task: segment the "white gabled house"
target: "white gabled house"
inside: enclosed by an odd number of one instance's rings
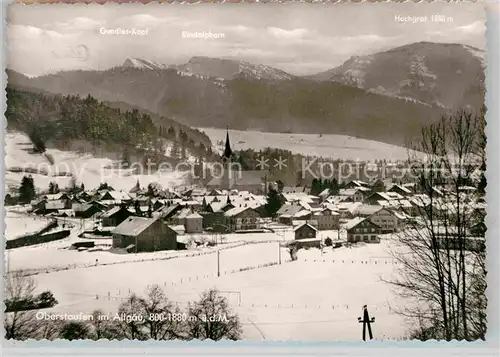
[[[404,228],[406,217],[404,213],[384,207],[380,209],[369,217],[370,220],[381,228],[381,233],[385,233],[400,232]]]
[[[370,220],[366,218],[357,217],[351,220],[346,224],[345,228],[347,231],[347,241],[351,243],[360,242],[379,243],[380,239],[379,235],[381,232],[381,228]]]

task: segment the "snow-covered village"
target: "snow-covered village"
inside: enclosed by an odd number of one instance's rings
[[[272,67],[240,60],[194,56],[184,64],[169,65],[132,57],[109,69],[73,69],[27,76],[19,66],[9,70],[5,171],[6,313],[4,324],[7,339],[44,339],[233,340],[312,341],[438,339],[484,339],[486,331],[486,231],[484,107],[471,88],[483,90],[482,51],[467,44],[416,42],[394,45],[390,56],[381,50],[364,57],[353,57],[330,73],[333,77],[325,82],[325,71],[315,77],[292,75]],[[374,81],[382,67],[391,68],[391,58],[406,68],[395,87],[367,88],[352,78],[363,69]],[[447,72],[448,56],[463,59],[464,71],[478,70],[470,78],[441,83],[435,73]],[[457,98],[442,95],[436,87],[464,89]],[[161,98],[149,104],[147,92],[164,87]],[[331,93],[323,98],[313,94],[320,90]],[[401,124],[400,115],[413,123]],[[187,92],[197,100],[182,97]],[[293,96],[286,104],[283,96]]]

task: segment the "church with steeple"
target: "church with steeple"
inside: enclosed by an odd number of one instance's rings
[[[265,177],[268,171],[256,170],[247,170],[243,171],[238,169],[239,168],[238,164],[235,164],[235,156],[231,146],[230,137],[228,128],[226,128],[226,137],[224,149],[221,159],[223,171],[219,177],[213,177],[206,186],[211,189],[228,190],[236,189],[239,191],[248,191],[255,194],[261,194],[265,192]]]

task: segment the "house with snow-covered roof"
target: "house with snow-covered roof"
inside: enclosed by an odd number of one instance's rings
[[[430,206],[432,202],[431,198],[428,195],[424,194],[418,194],[411,196],[408,200],[412,207],[409,209],[409,213],[413,216],[419,216],[423,214]]]
[[[285,204],[277,211],[278,221],[279,223],[288,225],[292,225],[293,221],[302,220],[306,221],[311,219],[311,211],[306,209],[300,204]]]
[[[346,189],[363,188],[369,188],[369,183],[359,180],[353,180],[348,183],[347,183],[345,187]]]
[[[205,212],[211,213],[224,212],[230,209],[235,207],[232,203],[222,202],[212,202],[206,207]]]
[[[364,199],[364,195],[362,191],[356,188],[352,188],[350,189],[340,189],[339,192],[339,196],[343,196],[345,197],[344,201],[357,202],[362,202]]]
[[[357,206],[356,206],[354,211],[354,215],[361,217],[368,217],[380,210],[382,209],[382,206],[376,205],[372,205],[362,204]]]
[[[41,197],[42,199],[46,199],[47,201],[64,200],[69,200],[70,198],[67,193],[61,192],[54,194],[46,194]]]
[[[402,212],[392,209],[385,207],[383,207],[368,217],[368,219],[380,227],[381,233],[385,233],[400,232],[404,227],[406,219],[406,215]]]
[[[406,197],[412,195],[413,193],[413,192],[409,187],[401,185],[395,184],[386,192],[393,192],[397,193],[402,196]]]
[[[47,214],[57,212],[60,210],[71,209],[71,202],[68,200],[53,200],[51,201],[42,201],[40,207],[41,211],[43,214]]]
[[[378,201],[386,201],[401,200],[405,197],[396,192],[375,192],[366,197],[365,202],[366,203],[376,205],[378,204]]]
[[[343,202],[336,205],[335,204],[336,210],[336,212],[340,214],[340,219],[350,219],[355,217],[357,208],[363,203],[359,202]]]
[[[134,215],[124,206],[116,206],[101,214],[102,227],[115,227],[131,216]]]
[[[380,239],[379,234],[381,234],[381,227],[374,223],[370,220],[371,219],[358,217],[351,220],[344,227],[347,231],[347,241],[351,243],[360,242],[379,243]]]
[[[307,222],[297,225],[294,229],[295,243],[300,247],[315,247],[319,248],[321,245],[321,239],[317,237],[317,228]]]
[[[201,233],[203,230],[203,218],[200,214],[196,212],[191,208],[183,208],[174,215],[171,220],[174,225],[184,225],[186,233]]]
[[[224,214],[225,220],[225,224],[229,231],[248,230],[252,230],[260,228],[260,219],[261,215],[257,210],[251,207],[245,206],[239,206],[228,210]]]
[[[314,204],[314,203],[319,201],[319,197],[310,195],[308,193],[304,192],[293,192],[295,193],[290,193],[282,194],[283,198],[284,198],[285,202],[291,203],[298,202],[302,202],[310,204]]]
[[[169,204],[158,211],[158,214],[163,220],[168,221],[172,218],[172,216],[176,214],[177,212],[183,208],[180,204],[176,203],[171,203],[173,204]]]
[[[89,218],[94,216],[104,211],[105,207],[101,205],[96,202],[90,202],[88,203],[73,203],[71,207],[75,217],[84,218]]]
[[[122,191],[107,190],[102,193],[101,193],[99,198],[96,200],[103,204],[107,206],[112,206],[119,205],[123,203],[129,203],[133,200],[132,199],[126,192]]]
[[[320,230],[331,230],[339,228],[339,224],[340,214],[333,210],[329,208],[324,208],[314,212],[312,216],[312,219],[317,221],[317,228]]]

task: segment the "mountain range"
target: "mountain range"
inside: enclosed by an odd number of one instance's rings
[[[456,44],[442,44],[426,42],[420,42],[365,56],[353,56],[340,66],[308,77],[315,80],[336,82],[354,86],[374,93],[378,93],[396,97],[410,98],[420,103],[452,109],[466,106],[477,107],[481,106],[484,100],[484,52],[474,47]]]
[[[289,80],[295,77],[283,71],[272,67],[260,64],[252,64],[246,61],[214,58],[199,56],[191,58],[187,63],[170,67],[177,69],[180,73],[190,75],[196,75],[209,78],[213,78],[227,80],[233,79],[239,77],[261,80]]]
[[[423,42],[404,46],[362,57],[353,57],[340,66],[324,72],[304,77],[292,75],[270,66],[237,60],[202,57],[198,56],[181,65],[165,65],[138,58],[127,58],[121,66],[102,71],[70,71],[30,78],[9,70],[9,85],[40,89],[53,93],[91,95],[100,100],[112,102],[123,102],[173,119],[183,124],[196,127],[228,127],[244,130],[248,129],[276,132],[324,133],[343,134],[395,144],[404,144],[419,132],[420,127],[436,120],[447,110],[467,106],[477,110],[482,104],[484,96],[484,76],[481,50],[458,44],[440,44]]]

